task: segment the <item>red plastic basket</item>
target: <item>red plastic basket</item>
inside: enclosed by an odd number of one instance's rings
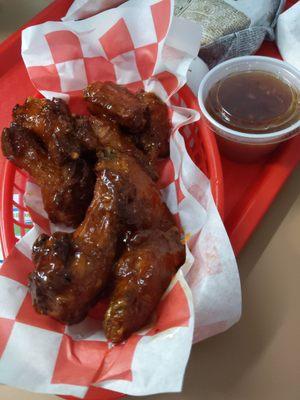
[[[3,159],[2,166],[2,172],[0,178],[0,219],[1,239],[4,258],[7,257],[18,239],[24,235],[28,229],[32,227],[30,218],[23,200],[27,178],[26,174],[18,169],[11,163]],[[185,138],[187,149],[191,157],[196,164],[210,179],[213,196],[221,216],[223,215],[224,196],[223,195],[223,179],[221,163],[218,148],[213,134],[203,125],[200,120],[183,128],[183,134]],[[199,111],[197,100],[189,88],[185,86],[173,100],[174,104],[194,109]]]

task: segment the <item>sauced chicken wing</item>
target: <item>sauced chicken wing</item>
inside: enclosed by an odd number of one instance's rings
[[[132,237],[127,244],[127,247],[115,267],[115,286],[110,303],[109,307],[105,315],[104,326],[105,333],[108,339],[115,343],[121,342],[130,336],[130,334],[138,330],[147,323],[165,291],[169,285],[173,276],[184,261],[185,253],[183,245],[181,245],[178,230],[174,227],[165,232],[161,230],[142,231]]]
[[[37,135],[45,145],[54,161],[60,164],[71,159],[77,159],[80,154],[80,149],[79,145],[72,135],[75,128],[73,119],[67,105],[62,99],[54,98],[53,100],[33,98],[29,97],[23,105],[16,105],[13,111],[13,116],[14,120],[17,124],[29,129]]]
[[[94,182],[94,175],[84,160],[80,159],[68,161],[62,167],[55,164],[49,159],[48,154],[38,138],[29,130],[13,123],[10,128],[4,129],[2,136],[2,150],[4,155],[18,167],[29,173],[34,179],[36,183],[40,186],[45,209],[53,223],[61,223],[69,226],[76,227],[83,220],[87,208],[92,198]]]
[[[124,86],[118,85],[112,82],[96,82],[89,85],[84,91],[84,95],[85,99],[88,103],[89,110],[93,114],[101,117],[105,115],[115,120],[121,126],[128,129],[132,132],[139,132],[144,128],[146,121],[144,114],[144,107],[137,97],[125,88]]]
[[[143,91],[135,95],[128,91],[125,87],[109,82],[102,83],[97,82],[90,85],[84,92],[85,99],[88,103],[90,112],[100,118],[107,116],[113,119],[130,135],[138,148],[144,152],[151,161],[155,161],[157,158],[169,156],[169,139],[171,131],[167,105],[154,94]]]
[[[93,200],[82,223],[73,234],[55,233],[50,237],[43,235],[38,238],[33,247],[33,260],[37,269],[30,275],[30,289],[35,309],[42,314],[46,314],[68,324],[78,323],[86,316],[89,309],[95,304],[106,285],[117,254],[118,240],[121,228],[119,216],[120,203],[123,198],[120,176],[111,173],[103,164],[103,169],[98,169],[98,173]]]
[[[152,160],[156,160],[157,158],[166,157],[169,155],[169,140],[171,132],[171,125],[169,119],[167,105],[153,93],[149,92],[140,92],[137,97],[141,102],[144,105],[147,122],[144,130],[133,136],[134,141],[138,148],[139,148]]]

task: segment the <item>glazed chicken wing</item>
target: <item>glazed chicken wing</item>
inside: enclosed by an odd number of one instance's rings
[[[16,105],[13,110],[13,120],[19,125],[29,129],[41,139],[52,158],[55,162],[61,164],[71,159],[77,159],[80,154],[80,147],[73,135],[74,128],[74,122],[67,105],[62,99],[55,98],[52,100],[35,98],[29,97],[23,105]]]
[[[84,91],[84,97],[88,104],[90,112],[95,115],[101,117],[104,115],[113,119],[121,126],[128,129],[132,132],[139,132],[144,128],[146,121],[144,114],[144,107],[137,97],[125,88],[124,86],[118,85],[112,82],[96,82],[89,85]]]
[[[115,266],[115,286],[110,303],[109,307],[105,315],[104,326],[105,333],[108,339],[114,343],[118,343],[124,340],[147,323],[158,304],[164,292],[169,285],[178,268],[183,264],[185,256],[184,246],[180,242],[179,234],[177,228],[173,227],[166,231],[158,230],[142,231],[132,237],[129,241],[125,251]]]
[[[87,102],[90,112],[100,118],[107,116],[114,119],[121,127],[125,128],[126,132],[130,135],[137,147],[145,153],[150,161],[154,161],[158,158],[168,156],[169,152],[169,141],[171,130],[171,125],[169,119],[167,105],[154,94],[143,91],[135,95],[128,91],[125,87],[109,82],[95,82],[87,87],[83,94]]]
[[[35,309],[42,314],[46,314],[68,324],[77,323],[84,319],[90,309],[98,299],[106,285],[117,254],[118,242],[121,227],[119,216],[120,203],[123,197],[120,177],[113,174],[103,165],[103,169],[99,170],[94,193],[94,197],[84,220],[73,234],[55,233],[50,237],[43,235],[38,238],[33,247],[33,260],[37,269],[30,275],[30,289]]]
[[[2,136],[2,150],[4,155],[18,167],[29,173],[41,188],[44,207],[49,216],[50,220],[54,223],[61,223],[75,228],[83,219],[87,208],[92,198],[94,182],[94,175],[90,168],[85,161],[81,159],[73,160],[66,162],[63,166],[59,166],[53,163],[43,145],[37,137],[29,130],[23,127],[13,123],[10,128],[4,129]]]

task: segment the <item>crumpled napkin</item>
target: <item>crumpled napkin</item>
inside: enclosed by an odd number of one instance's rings
[[[279,16],[276,31],[276,40],[278,48],[283,59],[295,67],[300,69],[300,0],[297,3]]]

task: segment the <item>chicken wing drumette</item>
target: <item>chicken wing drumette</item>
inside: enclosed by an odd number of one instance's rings
[[[16,105],[13,110],[13,120],[19,125],[29,129],[43,142],[54,162],[61,164],[71,159],[77,159],[80,154],[80,147],[73,134],[75,127],[74,120],[66,103],[62,99],[54,98],[53,100],[28,97],[23,105]]]
[[[94,183],[94,175],[90,168],[83,159],[71,160],[60,166],[56,164],[49,158],[48,153],[41,141],[28,129],[13,123],[10,128],[4,129],[2,136],[2,150],[4,155],[18,167],[25,170],[35,181],[41,188],[44,207],[49,216],[50,220],[54,223],[61,223],[75,228],[83,219],[87,208],[92,198]]]

